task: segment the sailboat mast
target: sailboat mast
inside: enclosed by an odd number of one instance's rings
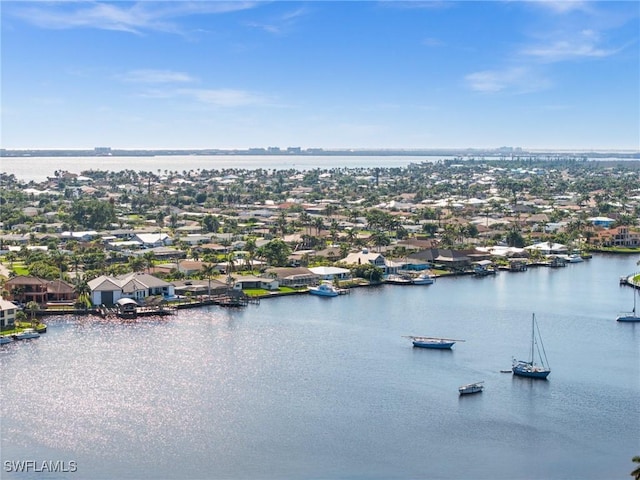
[[[536,313],[532,314],[532,325],[531,346],[531,356],[530,358],[531,364],[533,367],[534,361],[534,353],[535,333],[535,314]]]

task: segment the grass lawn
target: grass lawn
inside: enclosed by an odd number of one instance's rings
[[[597,251],[607,253],[640,253],[640,248],[634,247],[598,247],[598,248],[594,250]]]

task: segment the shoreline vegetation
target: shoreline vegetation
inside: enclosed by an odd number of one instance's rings
[[[286,287],[293,281],[283,276],[282,269],[304,269],[296,275],[311,275],[308,269],[319,267],[343,269],[351,280],[338,280],[341,289],[382,283],[389,274],[415,275],[426,270],[435,278],[451,275],[480,274],[539,266],[561,266],[570,256],[586,258],[595,253],[640,254],[640,164],[623,160],[587,161],[581,155],[506,153],[497,159],[463,157],[387,168],[319,168],[306,171],[265,169],[121,171],[86,170],[78,173],[58,171],[44,182],[21,182],[12,175],[0,172],[0,282],[3,300],[17,302],[21,308],[17,320],[65,311],[94,311],[90,280],[144,272],[165,282],[199,283],[201,288],[181,296],[182,303],[165,302],[155,308],[185,308],[209,291],[206,304],[212,304],[211,283],[228,298],[232,290],[240,290],[243,304],[278,295],[306,293],[306,289],[324,278],[318,274],[299,288]],[[238,285],[251,276],[255,282],[278,280],[277,290]],[[39,293],[15,279],[25,277],[49,285]],[[143,305],[155,295],[142,293]]]

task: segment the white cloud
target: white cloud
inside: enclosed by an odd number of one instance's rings
[[[555,13],[562,14],[574,11],[590,11],[590,7],[589,2],[576,0],[538,0],[531,2],[531,4],[543,7]]]
[[[205,104],[221,107],[233,107],[242,106],[265,105],[269,103],[267,98],[261,95],[242,90],[228,89],[177,89],[176,93],[189,96]]]
[[[134,70],[117,76],[117,78],[125,82],[140,83],[150,83],[154,84],[161,83],[180,83],[193,82],[194,79],[186,73],[163,70],[143,70]]]
[[[253,8],[261,2],[236,1],[224,2],[212,1],[144,2],[133,3],[73,2],[55,2],[43,4],[14,4],[8,9],[3,6],[4,12],[14,15],[30,23],[43,28],[56,29],[90,28],[121,31],[138,34],[151,30],[180,33],[180,28],[172,21],[179,17],[206,14],[217,14]]]
[[[581,38],[573,40],[558,40],[545,45],[542,45],[526,48],[522,52],[523,54],[534,57],[547,62],[553,62],[567,60],[577,58],[601,58],[610,56],[617,53],[622,49],[607,49],[597,46],[592,32],[588,36],[583,34]]]
[[[275,18],[268,22],[251,22],[247,23],[247,26],[265,31],[272,34],[282,34],[290,30],[297,21],[308,14],[308,10],[305,8],[299,8],[285,13],[276,18]]]
[[[539,76],[539,74],[528,68],[522,67],[515,67],[501,70],[490,70],[475,72],[467,75],[465,79],[470,89],[484,93],[493,93],[502,92],[515,93],[519,94],[542,90],[549,87],[549,81]]]

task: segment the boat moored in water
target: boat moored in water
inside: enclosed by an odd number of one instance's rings
[[[637,313],[636,306],[637,293],[634,285],[634,293],[633,291],[634,298],[634,302],[632,311],[630,312],[621,313],[616,319],[619,322],[640,322],[640,317]]]
[[[535,318],[535,313],[532,316],[532,322],[531,343],[529,360],[525,361],[513,359],[512,368],[513,374],[517,376],[540,379],[546,379],[551,370],[548,366],[546,355],[538,327]],[[536,363],[536,353],[539,359],[539,364]]]
[[[433,276],[426,273],[423,273],[412,279],[412,284],[417,285],[429,285],[434,283],[435,281]]]
[[[484,381],[479,381],[481,382],[477,382],[465,385],[459,387],[459,394],[462,395],[478,393],[482,392],[484,388]]]
[[[31,328],[27,328],[13,335],[16,340],[21,340],[38,338],[40,337],[40,333],[38,333],[35,329]]]
[[[324,282],[317,286],[313,287],[309,287],[308,291],[311,294],[319,296],[332,297],[338,296],[342,293],[346,293],[347,291],[336,288],[332,283],[328,282]]]
[[[414,336],[405,336],[405,338],[411,339],[414,347],[422,348],[439,349],[451,349],[456,342],[462,342],[465,340],[459,340],[442,338],[436,337]]]
[[[390,274],[384,279],[385,283],[397,285],[409,285],[413,284],[411,277],[407,275],[397,274]]]

